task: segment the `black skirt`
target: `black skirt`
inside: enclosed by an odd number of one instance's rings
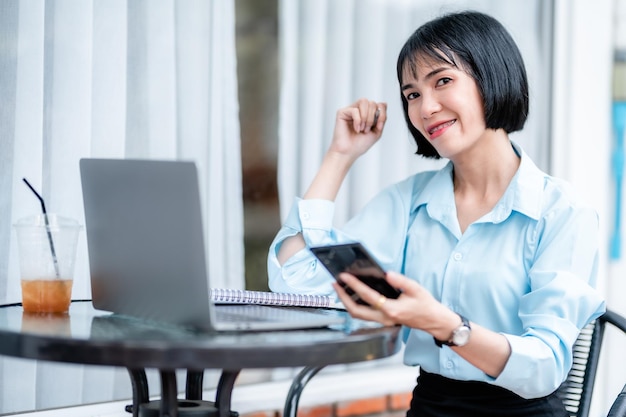
[[[469,416],[492,417],[516,416],[523,417],[570,417],[562,402],[554,393],[545,397],[533,399],[525,399],[512,392],[500,387],[483,382],[473,381],[460,381],[447,378],[439,375],[426,372],[422,370],[417,380],[407,417],[465,417]]]

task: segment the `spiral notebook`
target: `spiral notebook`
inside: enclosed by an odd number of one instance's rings
[[[297,307],[279,307],[249,303],[225,305],[216,305],[210,295],[210,284],[205,257],[204,234],[197,170],[194,162],[117,159],[86,159],[80,159],[80,165],[93,306],[98,309],[153,320],[209,330],[270,330],[324,327],[345,322],[345,315],[338,311]]]
[[[277,306],[306,307],[345,309],[341,303],[336,301],[334,297],[322,295],[308,294],[284,293],[222,288],[211,288],[210,293],[212,301],[216,304],[251,304]]]

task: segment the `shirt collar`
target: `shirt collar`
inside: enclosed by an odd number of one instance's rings
[[[511,141],[512,146],[521,159],[520,164],[516,173],[504,194],[489,216],[490,220],[497,223],[506,219],[513,210],[536,220],[540,217],[542,196],[546,174],[539,169],[519,145]],[[443,222],[447,216],[456,216],[452,178],[453,164],[449,161],[445,166],[435,173],[421,190],[413,190],[416,194],[413,200],[412,212],[425,204],[430,217]]]

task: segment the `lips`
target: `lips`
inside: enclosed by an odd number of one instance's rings
[[[427,130],[432,139],[439,136],[444,133],[445,130],[456,122],[456,118],[445,122],[429,126]]]

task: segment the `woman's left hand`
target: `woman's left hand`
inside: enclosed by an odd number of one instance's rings
[[[436,317],[447,314],[451,311],[437,301],[427,290],[415,281],[395,272],[388,272],[385,279],[395,288],[399,289],[403,293],[396,299],[390,299],[385,297],[359,280],[353,275],[346,273],[341,274],[340,277],[344,284],[351,288],[359,297],[370,305],[364,305],[356,303],[337,282],[332,283],[344,306],[351,316],[359,319],[375,321],[387,326],[400,324],[413,328],[421,329],[430,332],[438,330]]]
[[[419,283],[400,274],[392,272],[387,272],[386,279],[390,284],[401,291],[401,295],[396,299],[388,299],[350,274],[344,273],[340,275],[341,280],[355,292],[364,301],[370,305],[357,304],[337,282],[333,283],[334,287],[348,312],[353,317],[366,320],[375,321],[387,326],[400,325],[425,331],[429,333],[438,340],[448,340],[454,328],[459,325],[460,319],[457,314],[438,301],[423,287]],[[511,348],[507,339],[503,334],[494,332],[472,322],[472,335],[468,344],[461,347],[451,347],[463,358],[487,374],[496,377],[502,372],[511,354]]]

